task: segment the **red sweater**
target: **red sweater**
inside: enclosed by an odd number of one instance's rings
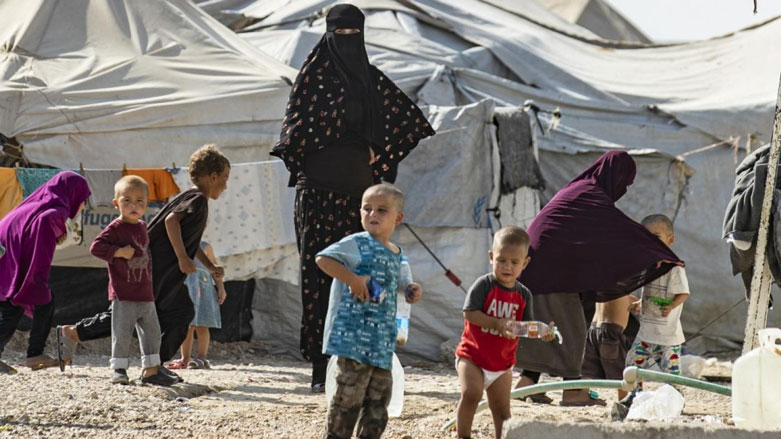
[[[90,249],[92,255],[106,261],[108,265],[109,275],[109,300],[148,302],[154,301],[152,278],[152,267],[151,254],[149,250],[149,239],[146,225],[142,220],[135,224],[127,223],[118,218],[108,225],[93,242]],[[133,258],[129,260],[114,257],[114,253],[119,249],[129,245],[136,249]]]

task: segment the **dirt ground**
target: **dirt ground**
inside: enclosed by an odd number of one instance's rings
[[[140,368],[137,361],[131,363],[129,374],[135,383],[129,386],[110,385],[108,363],[110,348],[107,340],[80,346],[73,366],[61,373],[58,368],[34,371],[19,366],[16,375],[0,375],[3,402],[0,409],[0,437],[116,438],[216,438],[220,437],[297,438],[317,438],[323,433],[325,422],[326,404],[324,395],[309,393],[309,364],[270,354],[262,344],[244,342],[225,344],[213,343],[211,352],[212,370],[180,370],[186,382],[169,388],[141,385],[138,379]],[[455,432],[440,432],[440,427],[453,416],[459,395],[456,373],[449,364],[415,363],[406,366],[405,402],[402,417],[390,419],[384,438],[455,438]],[[561,394],[553,392],[554,405],[542,406],[516,400],[512,402],[512,414],[515,419],[593,424],[610,422],[609,405],[617,398],[613,390],[600,395],[608,399],[608,408],[568,408],[556,406]],[[684,414],[676,423],[728,423],[730,414],[729,398],[695,390],[687,390]],[[3,360],[13,365],[23,362],[26,334],[17,333],[3,355]],[[489,411],[476,415],[473,438],[493,438],[493,428]],[[721,364],[712,365],[706,373],[712,375],[729,375],[728,365]]]

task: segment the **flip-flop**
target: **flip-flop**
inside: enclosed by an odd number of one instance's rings
[[[72,359],[75,353],[75,349],[78,343],[73,341],[62,334],[62,326],[58,325],[56,329],[58,362],[61,372],[64,372],[66,365],[70,365],[72,363]]]
[[[541,394],[536,394],[528,396],[527,398],[531,400],[533,403],[540,404],[550,404],[554,401],[544,393],[539,393]]]
[[[59,362],[57,359],[52,358],[47,355],[43,354],[44,355],[37,356],[41,358],[33,361],[29,358],[25,359],[24,365],[34,371],[52,367],[58,366]]]
[[[576,407],[597,406],[607,406],[606,401],[596,398],[598,399],[589,398],[588,400],[576,401],[560,401],[559,405],[567,407]]]
[[[17,370],[6,363],[2,361],[0,361],[0,374],[16,374]]]

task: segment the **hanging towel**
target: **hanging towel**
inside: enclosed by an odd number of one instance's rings
[[[125,175],[135,175],[144,179],[149,186],[150,198],[149,202],[166,202],[169,197],[180,192],[180,188],[177,185],[169,172],[163,169],[127,169]]]
[[[218,200],[210,200],[208,225],[203,239],[210,242],[221,255],[233,255],[295,243],[295,236],[293,216],[295,189],[287,187],[287,170],[281,160],[232,165],[228,188]]]
[[[0,168],[0,219],[23,201],[23,193],[22,186],[20,185],[13,168]]]
[[[534,155],[531,126],[529,115],[520,108],[503,109],[497,108],[495,115],[495,119],[498,126],[497,137],[501,161],[501,188],[502,194],[509,194],[521,187],[530,187],[536,189],[544,189],[544,181],[537,161]]]
[[[180,189],[180,191],[184,191],[194,186],[190,179],[188,170],[185,168],[165,168],[171,174],[173,179],[177,185]]]
[[[23,193],[23,197],[26,198],[37,189],[42,186],[54,176],[63,170],[59,169],[27,168],[16,167],[18,168],[14,168],[18,181],[22,187]]]
[[[86,169],[84,175],[92,193],[88,201],[89,205],[92,209],[105,206],[113,206],[114,190],[114,185],[123,175],[122,170],[96,170]]]

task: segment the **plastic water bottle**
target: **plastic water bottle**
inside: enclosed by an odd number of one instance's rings
[[[522,321],[510,320],[508,324],[513,334],[517,337],[534,338],[534,339],[541,338],[546,334],[551,333],[555,335],[559,339],[559,343],[562,343],[561,335],[555,326],[550,326],[543,322],[537,321]]]
[[[781,328],[768,328],[759,331],[759,347],[743,355],[735,361],[732,374],[732,414],[735,425],[740,428],[773,430],[781,428],[781,391],[781,346],[777,344],[781,341]]]
[[[404,346],[408,340],[410,315],[411,315],[411,306],[405,299],[412,293],[405,289],[400,289],[397,295],[396,307],[397,333],[397,346]],[[400,288],[405,288],[408,284],[412,282],[412,274],[408,259],[404,256],[401,263],[399,283]]]

